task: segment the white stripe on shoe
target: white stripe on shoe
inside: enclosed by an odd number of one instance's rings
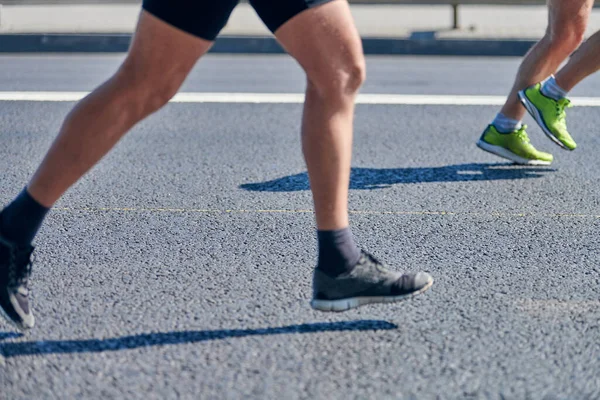
[[[509,160],[522,165],[551,165],[551,162],[547,161],[526,159],[515,154],[503,147],[499,146],[492,145],[480,139],[476,144],[483,150],[498,156]]]

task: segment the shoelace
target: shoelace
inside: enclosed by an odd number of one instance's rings
[[[27,292],[29,291],[28,282],[30,276],[31,276],[33,264],[33,260],[32,255],[33,249],[20,250],[13,246],[11,246],[9,250],[9,286],[14,288],[23,287]]]
[[[372,267],[376,268],[378,271],[386,273],[388,272],[385,267],[383,263],[382,263],[372,255],[363,250],[362,253],[365,258],[369,261],[370,261]]]
[[[400,277],[394,284],[398,286],[401,289],[409,288],[412,286],[411,281],[411,277],[407,274],[403,273]],[[362,250],[362,253],[367,259],[373,263],[372,265],[379,271],[386,273],[388,272],[380,261],[378,261],[375,257],[368,253]]]
[[[380,265],[381,264],[375,257],[363,250],[362,253],[362,254],[367,260],[376,265]]]
[[[515,132],[515,136],[525,143],[530,143],[530,140],[526,132],[527,126],[528,125],[522,125],[521,129]]]
[[[557,118],[558,122],[559,122],[564,125],[566,124],[566,116],[565,109],[567,108],[571,108],[572,106],[571,101],[565,98],[561,99],[556,102],[556,110]]]

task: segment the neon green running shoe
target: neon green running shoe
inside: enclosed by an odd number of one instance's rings
[[[554,142],[564,149],[574,150],[577,145],[567,130],[565,109],[571,107],[571,102],[565,98],[557,101],[542,94],[541,89],[541,85],[539,83],[519,92],[519,96],[521,101],[527,110],[533,117],[548,137]]]
[[[515,163],[525,165],[550,165],[554,157],[550,154],[536,150],[530,141],[526,132],[527,125],[523,125],[520,129],[510,133],[500,133],[493,125],[489,125],[483,133],[476,145],[483,150],[512,161]]]

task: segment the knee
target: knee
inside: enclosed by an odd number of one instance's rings
[[[179,89],[179,85],[166,79],[159,80],[161,81],[144,82],[130,88],[127,103],[139,118],[144,118],[157,111],[167,104],[175,95]]]
[[[568,23],[564,23],[551,29],[546,36],[552,49],[568,55],[575,51],[580,45],[584,39],[586,28],[585,20],[580,21],[579,20]]]
[[[148,115],[157,111],[167,104],[177,93],[179,89],[179,84],[171,81],[165,81],[157,83],[151,83],[149,87],[140,88],[142,114]]]
[[[137,119],[141,119],[157,111],[169,102],[177,93],[185,77],[180,77],[176,75],[155,77],[151,74],[143,74],[127,68],[122,68],[114,78],[116,80],[115,84],[121,89],[122,97],[121,105],[124,111],[134,115]]]
[[[364,58],[356,58],[356,59],[312,73],[307,73],[308,83],[309,88],[316,92],[322,97],[330,99],[334,99],[353,98],[357,93],[364,82],[366,77],[366,68]]]
[[[342,81],[341,90],[345,93],[352,95],[355,95],[363,84],[366,78],[366,67],[365,63],[364,58],[360,58],[360,59],[347,65],[343,68],[340,76]]]

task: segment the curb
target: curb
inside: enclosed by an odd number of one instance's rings
[[[363,39],[364,52],[368,55],[429,55],[452,56],[523,56],[536,41],[522,39],[443,39],[427,38],[423,39],[379,38],[372,38],[368,37]],[[0,34],[0,53],[98,53],[127,52],[131,38],[131,34]],[[279,54],[284,52],[274,38],[265,36],[221,36],[211,49],[210,53],[251,54]]]

